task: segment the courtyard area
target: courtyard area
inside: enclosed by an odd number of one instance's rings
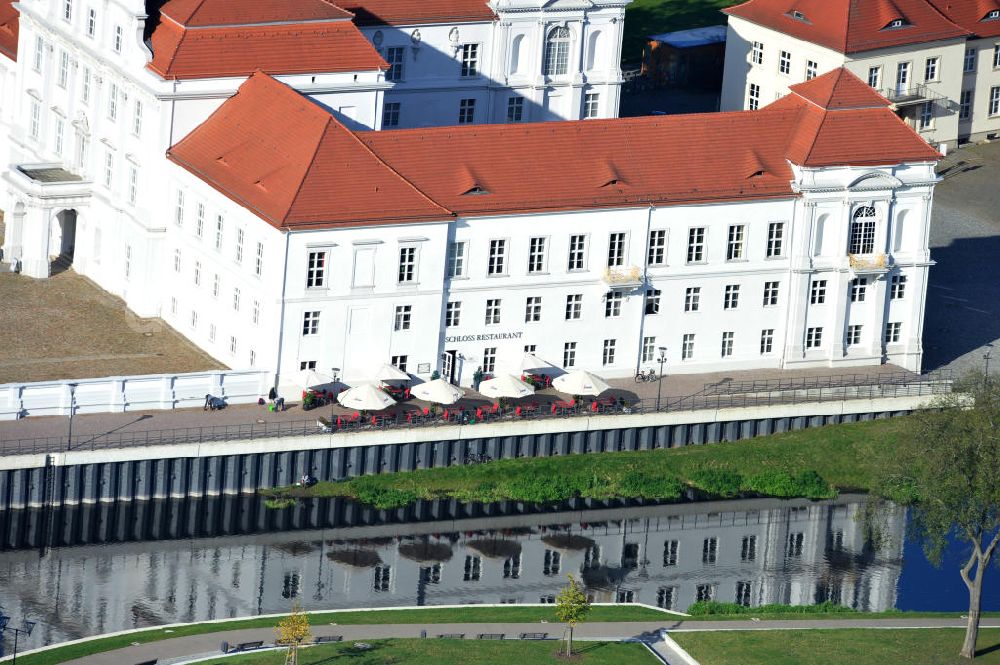
[[[0,383],[92,378],[108,376],[192,372],[223,368],[220,364],[188,342],[159,319],[140,319],[126,309],[122,301],[97,287],[94,283],[70,270],[60,270],[48,280],[36,280],[9,272],[7,264],[0,265]],[[0,238],[4,231],[0,222]]]

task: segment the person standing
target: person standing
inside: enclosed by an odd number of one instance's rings
[[[483,379],[484,373],[480,365],[476,370],[473,375],[473,386],[475,391],[478,392],[481,383]]]

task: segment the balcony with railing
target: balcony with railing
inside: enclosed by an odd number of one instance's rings
[[[637,266],[610,267],[606,268],[603,274],[603,280],[611,289],[635,289],[642,285],[644,280],[642,269]]]
[[[896,86],[892,88],[880,90],[881,94],[887,98],[897,108],[925,103],[930,101],[937,102],[947,102],[949,98],[934,91],[925,84],[916,83],[903,86]]]

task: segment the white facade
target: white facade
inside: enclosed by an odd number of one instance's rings
[[[977,141],[1000,134],[1000,100],[1000,78],[1000,38],[967,40],[959,38],[846,54],[781,32],[736,16],[728,18],[727,46],[721,103],[722,111],[747,109],[765,105],[787,94],[790,86],[843,66],[894,102],[901,117],[932,144]],[[785,74],[782,70],[784,60],[790,61]]]

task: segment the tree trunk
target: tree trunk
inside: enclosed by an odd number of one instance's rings
[[[970,580],[969,589],[969,606],[968,619],[965,639],[960,653],[960,657],[971,659],[975,658],[981,611],[981,595],[983,580],[983,564],[981,560],[977,568],[975,578]]]
[[[571,624],[569,627],[569,634],[567,642],[566,652],[566,656],[568,657],[572,656],[573,627]]]

